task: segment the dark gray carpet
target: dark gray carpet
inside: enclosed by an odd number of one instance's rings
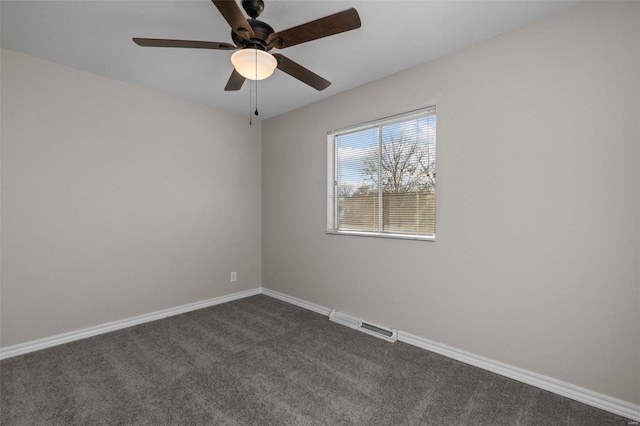
[[[0,363],[1,387],[1,425],[104,425],[131,424],[166,425],[410,425],[627,425],[627,420],[611,414],[400,342],[390,343],[331,322],[325,317],[265,296],[260,295],[5,360]]]

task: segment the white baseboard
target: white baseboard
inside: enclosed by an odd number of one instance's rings
[[[640,405],[621,400],[526,370],[489,359],[398,330],[398,340],[405,343],[472,365],[589,405],[640,422]],[[329,317],[332,309],[262,287],[184,305],[76,331],[57,335],[0,349],[0,360],[109,332],[199,309],[251,296],[259,294],[263,294]]]
[[[70,342],[106,333],[164,318],[211,306],[247,297],[262,293],[261,287],[253,289],[231,294],[162,310],[130,318],[107,323],[96,326],[52,336],[16,345],[0,348],[0,360],[36,351]]]
[[[262,287],[262,293],[269,296],[306,309],[323,315],[327,316],[331,313],[331,309],[300,299],[281,293]]]

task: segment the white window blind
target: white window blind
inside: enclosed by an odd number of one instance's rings
[[[327,148],[328,159],[327,190],[328,194],[327,213],[327,233],[424,239],[431,240],[435,239],[436,173],[436,111],[434,106],[424,109],[357,126],[328,133]]]

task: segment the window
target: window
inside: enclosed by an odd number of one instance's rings
[[[436,170],[436,115],[435,106],[346,129],[329,132],[327,140],[328,175],[327,233],[435,240]]]

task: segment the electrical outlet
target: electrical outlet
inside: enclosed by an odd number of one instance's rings
[[[237,273],[235,272],[231,272],[230,277],[230,281],[232,282],[236,282],[237,280]]]

